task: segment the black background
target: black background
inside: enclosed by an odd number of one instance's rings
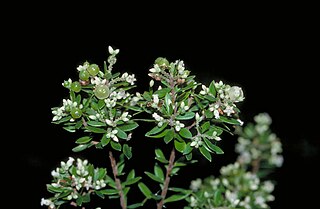
[[[179,59],[184,60],[186,65],[200,82],[208,84],[212,80],[220,80],[243,87],[246,99],[240,105],[243,122],[251,121],[253,116],[261,112],[268,112],[273,119],[272,130],[282,139],[284,152],[284,165],[270,176],[278,182],[274,194],[276,199],[271,208],[280,208],[298,206],[305,208],[315,206],[318,195],[319,161],[318,115],[319,109],[317,101],[319,94],[316,72],[320,67],[316,61],[315,30],[311,22],[312,16],[305,18],[305,14],[293,13],[276,16],[267,12],[262,15],[257,12],[244,18],[235,17],[223,23],[228,15],[217,18],[209,16],[199,20],[176,15],[176,19],[160,20],[148,25],[141,25],[152,13],[132,21],[130,17],[115,22],[115,17],[101,17],[102,24],[97,26],[93,22],[77,21],[78,16],[74,16],[70,19],[56,20],[54,16],[42,24],[39,19],[44,14],[22,21],[23,28],[14,31],[13,40],[9,43],[19,48],[11,51],[16,59],[14,66],[19,70],[17,76],[22,79],[16,84],[19,89],[16,93],[24,95],[23,105],[17,103],[18,115],[23,116],[21,124],[26,129],[20,132],[15,129],[10,133],[18,138],[19,164],[15,165],[18,185],[24,189],[20,192],[23,204],[29,208],[40,208],[40,198],[49,196],[44,185],[51,180],[50,172],[63,160],[71,155],[85,157],[99,166],[109,166],[106,151],[92,149],[76,155],[71,150],[74,145],[75,135],[67,133],[60,127],[51,123],[51,107],[58,106],[67,93],[60,83],[69,78],[76,78],[76,67],[87,60],[102,66],[108,55],[107,49],[108,45],[119,48],[118,62],[115,66],[114,71],[134,73],[137,79],[138,90],[143,91],[148,85],[149,80],[147,73],[155,58],[162,56],[172,61]],[[220,166],[233,162],[237,156],[233,151],[236,139],[225,134],[221,146],[225,151],[224,155],[215,157],[212,164],[200,160],[198,164],[184,169],[181,176],[172,179],[172,185],[187,187],[192,179],[218,173]],[[153,148],[164,146],[160,142],[143,138],[144,133],[150,126],[146,124],[138,128],[134,139],[134,156],[128,168],[136,166],[142,176],[143,169],[152,169]],[[131,203],[139,201],[141,196],[134,193],[132,198]],[[167,205],[169,209],[183,207],[176,205]],[[152,203],[145,208],[155,208]],[[19,191],[17,186],[14,191]]]

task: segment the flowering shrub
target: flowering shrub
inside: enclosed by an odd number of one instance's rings
[[[102,67],[96,64],[85,62],[77,68],[79,74],[78,78],[65,80],[62,85],[69,91],[69,97],[62,99],[62,106],[52,108],[53,117],[52,123],[61,125],[67,132],[78,132],[83,135],[75,140],[76,145],[71,151],[79,152],[92,147],[109,150],[110,168],[95,168],[87,160],[70,158],[67,162],[61,162],[61,167],[52,172],[53,179],[52,183],[47,185],[48,192],[53,193],[53,197],[43,198],[40,203],[52,209],[57,209],[63,205],[85,208],[93,194],[100,197],[119,198],[121,209],[142,207],[149,200],[155,201],[157,209],[163,208],[165,204],[172,202],[183,200],[192,194],[192,190],[183,188],[171,187],[170,182],[172,176],[177,175],[181,168],[189,163],[195,163],[193,153],[198,152],[210,162],[215,154],[223,154],[223,150],[219,147],[218,142],[222,140],[221,136],[224,132],[233,133],[235,127],[243,125],[239,115],[238,103],[244,100],[243,90],[239,87],[226,84],[221,81],[217,82],[213,81],[207,86],[196,81],[190,70],[186,68],[182,59],[170,63],[166,58],[159,57],[155,61],[148,74],[151,79],[148,90],[142,93],[134,92],[136,79],[134,75],[114,73],[113,69],[119,50],[108,47],[109,57]],[[162,138],[167,148],[171,150],[170,155],[166,157],[160,148],[155,149],[156,162],[152,172],[144,171],[145,177],[152,179],[160,188],[156,191],[152,191],[144,182],[144,176],[136,176],[136,170],[132,170],[126,175],[125,166],[133,155],[132,147],[135,143],[130,141],[134,136],[133,131],[142,123],[154,123],[152,130],[146,131],[145,136],[149,138]],[[144,197],[141,202],[131,203],[128,198],[130,188],[136,184]],[[146,113],[146,118],[140,118],[141,113]]]
[[[190,187],[193,192],[188,198],[189,206],[184,209],[199,208],[209,209],[214,208],[240,208],[248,209],[269,208],[268,203],[274,200],[274,196],[271,194],[274,189],[274,184],[271,180],[266,180],[267,176],[274,168],[282,166],[283,161],[282,152],[282,146],[280,141],[275,134],[271,132],[270,126],[272,121],[270,116],[266,113],[260,113],[254,117],[255,124],[250,123],[243,128],[236,129],[239,136],[236,146],[236,152],[240,154],[236,162],[220,168],[220,177],[209,176],[203,180],[199,178],[192,181]]]

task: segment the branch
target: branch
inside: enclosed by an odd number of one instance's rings
[[[252,173],[256,174],[259,170],[260,168],[260,163],[261,159],[259,157],[257,160],[256,158],[253,162],[252,160],[251,166],[252,164]]]
[[[111,151],[109,151],[109,156],[113,173],[116,185],[116,187],[119,193],[120,199],[120,204],[122,209],[126,209],[127,208],[126,201],[121,184],[121,182],[119,178],[118,177],[118,171],[116,161]]]
[[[165,197],[166,197],[169,186],[171,173],[173,168],[175,157],[175,149],[173,148],[171,152],[171,153],[168,166],[167,169],[166,176],[163,188],[161,194],[162,199],[161,200],[157,205],[157,209],[162,209],[164,202]]]

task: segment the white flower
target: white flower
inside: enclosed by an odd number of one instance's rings
[[[54,204],[50,199],[46,199],[42,198],[41,200],[41,204],[40,202],[41,206],[45,206],[43,205],[48,206],[50,206],[48,207],[52,209],[55,208]]]
[[[227,105],[225,109],[222,111],[224,112],[228,115],[226,116],[229,116],[234,113],[236,112],[233,110],[233,106]]]
[[[154,67],[149,70],[151,73],[157,73],[161,72],[161,69],[158,64],[154,64]]]
[[[272,120],[269,114],[267,113],[261,113],[255,116],[254,117],[254,121],[259,124],[261,124],[270,125],[272,122]]]
[[[154,80],[150,80],[149,85],[151,87],[153,87],[154,84]]]
[[[79,65],[77,68],[78,71],[86,70],[89,66],[89,63],[85,62],[83,65]]]
[[[119,142],[118,137],[116,135],[118,132],[118,130],[114,129],[116,130],[113,130],[110,132],[106,134],[107,139],[108,138],[111,138],[113,141],[118,142]]]
[[[153,103],[157,105],[158,105],[159,101],[159,99],[158,94],[154,94],[152,95],[153,99]]]
[[[215,130],[212,134],[212,138],[216,140],[217,141],[223,140],[218,136],[217,137],[217,133]]]
[[[227,90],[226,93],[228,94],[228,98],[233,102],[240,102],[244,100],[243,92],[241,88],[237,86],[233,86]]]
[[[129,121],[130,116],[131,117],[128,112],[123,112],[119,119],[125,122]]]
[[[165,120],[165,119],[156,113],[153,113],[152,116],[158,123],[158,125],[160,128],[163,124]]]
[[[199,148],[203,143],[201,137],[195,137],[191,143],[190,146],[192,146],[196,148]]]
[[[108,48],[109,54],[113,55],[117,55],[119,53],[119,49],[114,50],[111,46],[108,46]]]
[[[178,133],[181,129],[182,128],[186,126],[182,123],[179,122],[181,121],[175,121],[175,129]]]
[[[209,88],[204,85],[202,85],[202,91],[201,89],[200,94],[205,95],[209,93]]]
[[[192,180],[190,185],[190,189],[194,191],[198,191],[200,188],[202,184],[202,182],[201,178],[197,178],[196,180]]]
[[[274,189],[274,184],[270,181],[265,181],[262,187],[263,190],[269,193],[271,193]]]

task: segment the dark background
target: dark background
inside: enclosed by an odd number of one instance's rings
[[[25,22],[25,29],[16,33],[13,43],[18,45],[19,49],[12,54],[20,59],[14,65],[21,70],[18,75],[21,79],[19,88],[27,98],[23,100],[24,131],[13,130],[11,134],[19,134],[19,164],[26,173],[15,172],[19,177],[19,185],[23,184],[23,205],[29,208],[40,208],[40,198],[49,196],[44,185],[51,180],[50,171],[70,155],[84,157],[99,166],[110,166],[105,151],[91,149],[77,155],[72,152],[75,136],[66,132],[59,126],[51,124],[52,115],[50,107],[59,106],[61,101],[67,94],[61,83],[69,78],[75,79],[77,75],[76,67],[87,60],[101,66],[108,56],[107,45],[119,48],[118,62],[115,66],[114,71],[134,73],[137,79],[138,90],[143,91],[148,85],[149,80],[147,73],[155,58],[162,56],[172,61],[179,59],[184,60],[186,65],[200,82],[208,84],[212,80],[220,80],[243,87],[246,99],[240,105],[243,122],[251,121],[253,116],[261,112],[268,112],[273,119],[272,129],[282,141],[284,152],[284,165],[273,173],[271,177],[278,182],[274,193],[276,200],[271,204],[272,208],[280,208],[298,206],[305,208],[315,206],[318,195],[319,161],[318,113],[319,109],[317,101],[319,93],[318,78],[315,73],[320,68],[316,61],[315,32],[314,26],[298,15],[271,19],[272,15],[257,15],[242,19],[235,18],[218,26],[216,20],[211,22],[194,21],[181,18],[176,21],[162,21],[146,26],[139,25],[146,17],[130,22],[130,18],[112,25],[110,19],[98,27],[85,23],[75,26],[73,19],[57,21],[53,18],[42,25],[36,17]],[[200,160],[198,164],[181,170],[182,178],[177,177],[172,179],[172,185],[187,187],[192,179],[218,173],[220,166],[233,162],[237,156],[233,151],[236,139],[225,134],[221,146],[225,151],[224,155],[215,157],[212,164]],[[143,138],[145,131],[150,127],[146,124],[137,129],[137,133],[132,140],[135,140],[134,155],[131,166],[138,166],[140,173],[147,168],[152,169],[153,148],[163,146],[159,142]],[[133,193],[131,203],[140,200],[138,193]],[[183,207],[169,205],[167,209]],[[145,208],[155,208],[152,203]],[[21,171],[20,166],[14,166]]]

